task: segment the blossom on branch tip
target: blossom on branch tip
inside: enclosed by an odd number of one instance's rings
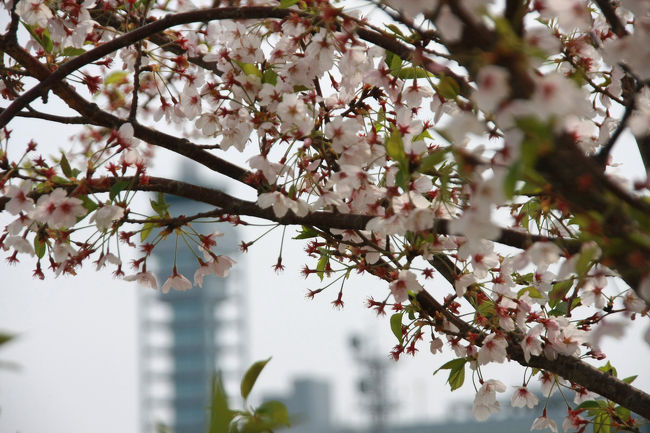
[[[408,291],[410,291],[417,294],[424,289],[417,280],[417,275],[408,270],[400,270],[397,279],[393,281],[389,284],[390,289],[395,299],[395,302],[400,303],[404,302],[408,300]]]
[[[139,284],[144,287],[149,287],[155,290],[159,289],[158,288],[158,284],[157,279],[154,273],[150,271],[146,271],[142,272],[139,272],[135,274],[122,277],[124,281],[135,281]],[[163,292],[166,293],[170,290],[167,287],[167,292]]]
[[[174,268],[172,275],[168,278],[166,282],[162,285],[161,290],[162,293],[169,293],[171,288],[178,291],[186,291],[192,288],[192,283],[183,275],[177,272],[176,268]]]
[[[98,229],[103,232],[109,229],[114,221],[121,219],[124,215],[125,211],[123,207],[114,205],[105,205],[100,208],[93,213],[89,220],[91,222],[95,222]]]
[[[45,1],[37,0],[19,0],[16,8],[16,12],[22,19],[25,23],[31,26],[37,25],[42,28],[46,28],[49,20],[54,16]]]
[[[231,268],[236,262],[228,256],[222,255],[218,255],[215,259],[208,262],[202,262],[201,264],[194,274],[194,284],[203,287],[203,280],[206,275],[213,275],[224,278],[228,276]]]
[[[473,403],[472,412],[476,420],[481,421],[487,420],[492,413],[497,413],[500,409],[500,405],[496,397],[497,392],[502,393],[506,391],[506,385],[500,381],[491,379],[484,382],[477,392]]]
[[[20,188],[13,185],[9,185],[5,187],[4,196],[12,199],[4,205],[6,210],[13,215],[17,215],[21,212],[28,212],[32,210],[34,206],[34,200],[28,196],[32,189],[32,182],[29,180],[22,182]]]
[[[514,407],[522,407],[526,406],[531,409],[537,405],[539,401],[538,397],[528,390],[527,386],[522,386],[520,387],[515,387],[515,391],[512,396],[511,401],[511,405]]]
[[[508,343],[503,336],[496,334],[490,334],[484,339],[478,354],[478,361],[479,365],[484,365],[493,362],[502,363],[506,360]]]
[[[531,431],[535,430],[539,430],[550,429],[553,433],[558,433],[557,425],[553,419],[547,417],[546,413],[546,409],[544,409],[543,415],[535,419],[531,427]]]
[[[272,207],[276,217],[281,218],[285,216],[288,210],[291,210],[297,217],[305,217],[309,212],[309,205],[300,199],[296,200],[291,199],[285,195],[278,191],[267,193],[263,193],[258,196],[257,204],[262,208]]]
[[[30,214],[31,218],[39,222],[44,223],[53,228],[65,228],[72,227],[76,222],[78,217],[86,215],[87,211],[82,205],[83,202],[79,199],[67,196],[67,192],[61,188],[57,188],[52,193],[41,196],[36,203],[36,207]]]

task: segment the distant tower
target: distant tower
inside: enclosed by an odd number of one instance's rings
[[[357,364],[361,366],[363,370],[363,375],[358,385],[358,389],[364,400],[364,408],[367,412],[370,418],[371,423],[368,431],[374,433],[386,433],[388,418],[390,414],[390,410],[394,405],[390,400],[388,394],[388,383],[387,379],[389,364],[388,357],[371,354],[369,348],[363,346],[360,336],[352,336],[350,340],[350,345],[353,351]]]
[[[235,265],[230,276],[225,279],[209,276],[205,278],[203,288],[195,287],[185,292],[172,292],[167,294],[145,289],[140,290],[139,304],[140,340],[140,359],[141,433],[160,432],[162,424],[175,433],[192,433],[205,432],[211,380],[215,372],[220,371],[228,395],[237,395],[237,387],[247,361],[246,350],[247,336],[245,319],[246,291]],[[172,234],[154,250],[157,277],[161,286],[171,274],[176,246],[176,236]],[[231,256],[238,248],[238,238],[232,225],[223,224],[194,224],[195,230],[205,234],[216,229],[225,234],[217,239],[216,253]],[[198,264],[196,259],[188,250],[183,240],[178,238],[177,270],[191,281]],[[165,196],[172,215],[192,215],[211,208],[192,201],[171,196]],[[195,184],[200,183],[187,168],[180,178]]]

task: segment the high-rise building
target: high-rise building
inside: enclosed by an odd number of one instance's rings
[[[194,433],[206,431],[207,411],[212,380],[216,372],[220,373],[229,395],[236,395],[237,386],[246,362],[246,326],[245,319],[246,291],[235,267],[228,278],[206,277],[202,288],[194,286],[190,291],[164,293],[143,289],[139,298],[140,330],[140,359],[141,433],[150,433],[167,428],[175,433]],[[181,237],[172,234],[155,248],[156,275],[161,285],[169,276],[175,263],[179,271],[191,281],[198,262]],[[232,256],[238,247],[238,238],[232,226],[224,223],[216,224],[194,224],[192,228],[204,234],[216,230],[223,232],[224,236],[217,239],[216,253]],[[192,215],[211,209],[205,205],[180,198],[166,196],[172,215]],[[200,183],[186,175],[184,179],[195,184]]]

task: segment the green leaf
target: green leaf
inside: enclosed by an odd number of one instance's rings
[[[617,415],[624,421],[628,423],[631,417],[631,411],[628,409],[622,406],[617,406],[615,409]]]
[[[241,388],[241,395],[244,400],[246,400],[256,381],[259,375],[271,358],[269,357],[268,359],[260,361],[255,362],[248,370],[245,374],[242,380],[240,390]]]
[[[595,418],[593,422],[593,433],[609,433],[610,431],[611,419],[609,415],[605,412],[600,412]]]
[[[548,310],[548,315],[557,317],[564,316],[568,313],[568,303],[565,301],[563,301],[558,303],[555,307],[549,311]]]
[[[28,31],[32,36],[44,49],[47,53],[51,53],[53,48],[53,43],[50,37],[50,34],[47,28],[42,30],[38,32],[34,31],[33,27],[28,25],[23,22],[23,24]]]
[[[321,254],[321,256],[317,264],[316,271],[317,269],[317,274],[322,282],[324,276],[324,272],[328,263],[329,257],[327,254]]]
[[[426,173],[433,169],[437,165],[444,161],[447,153],[449,149],[439,149],[432,152],[427,155],[427,156],[423,158],[418,168],[418,172],[422,173]]]
[[[123,180],[115,183],[111,188],[109,194],[110,200],[114,200],[117,195],[122,191],[126,189],[129,185],[129,181]]]
[[[443,97],[447,99],[456,99],[460,92],[460,87],[456,80],[443,74],[441,74],[437,88],[438,93]]]
[[[150,203],[152,208],[160,217],[164,218],[168,216],[169,205],[166,202],[164,193],[158,191],[156,201],[150,199]]]
[[[549,293],[549,304],[551,308],[555,308],[562,300],[573,286],[574,280],[566,280],[554,284],[552,289]]]
[[[544,297],[538,290],[538,289],[533,286],[529,286],[522,289],[518,291],[517,296],[519,299],[523,294],[527,293],[531,298],[544,299]]]
[[[68,160],[64,153],[62,153],[61,156],[60,165],[63,172],[66,177],[71,178],[73,177],[73,173]]]
[[[504,180],[504,192],[507,198],[511,198],[514,196],[517,183],[518,180],[522,177],[523,167],[521,160],[518,160],[510,166],[507,174]]]
[[[268,427],[272,429],[281,426],[290,426],[289,414],[285,405],[278,401],[267,401],[258,407],[255,411],[256,414],[263,417],[267,421]]]
[[[406,158],[403,141],[401,134],[395,126],[391,131],[385,142],[385,146],[387,154],[395,161],[401,162],[406,160]]]
[[[613,367],[609,361],[607,361],[606,365],[603,366],[598,368],[599,370],[609,374],[613,376],[613,377],[617,377],[617,370]]]
[[[67,47],[63,50],[62,55],[66,57],[75,57],[86,53],[85,49],[79,48],[71,47]]]
[[[286,9],[298,3],[299,0],[281,0],[280,3],[279,8],[282,9]]]
[[[82,205],[89,213],[95,211],[99,206],[96,202],[91,199],[86,195],[81,195],[77,197],[78,199],[82,200]]]
[[[452,392],[453,391],[459,388],[463,385],[465,377],[465,369],[463,365],[453,369],[452,368],[449,374],[448,381]]]
[[[143,225],[142,231],[140,232],[140,236],[141,242],[144,242],[149,236],[153,230],[156,226],[156,225],[150,222],[148,222]]]
[[[246,63],[235,60],[234,61],[241,69],[246,75],[253,75],[257,76],[261,79],[263,78],[263,74],[259,68],[255,65],[250,63]]]
[[[394,32],[393,33],[402,37],[403,38],[407,37],[403,34],[403,33],[397,26],[393,24],[389,24],[389,25],[385,26]]]
[[[391,316],[390,321],[391,330],[400,343],[401,343],[403,339],[402,328],[402,323],[403,313],[396,313]]]
[[[53,176],[50,180],[56,184],[68,184],[70,183],[69,180],[60,176]]]
[[[219,375],[215,374],[213,379],[212,390],[212,399],[210,407],[210,418],[209,433],[228,433],[230,424],[235,414],[229,409],[226,395]]]
[[[465,358],[459,358],[448,361],[440,367],[433,373],[434,375],[439,371],[443,369],[454,369],[464,365],[467,361]]]
[[[465,358],[459,358],[450,361],[446,363],[433,373],[435,374],[442,369],[449,369],[450,371],[449,376],[447,381],[450,385],[452,392],[460,387],[461,387],[464,382],[465,376],[465,372],[464,368],[467,361]]]
[[[306,226],[302,226],[301,230],[296,237],[293,237],[293,239],[307,239],[316,237],[319,235],[317,231],[311,227]]]
[[[412,140],[413,142],[420,141],[424,140],[425,138],[432,139],[433,139],[428,129],[424,129],[419,135],[415,136]],[[440,151],[443,149],[439,149],[436,151]]]
[[[578,259],[576,263],[576,273],[581,276],[586,275],[589,270],[592,266],[594,261],[597,257],[599,249],[596,245],[592,245],[589,247],[583,248],[579,255]]]
[[[391,73],[394,73],[400,70],[402,65],[402,60],[399,56],[394,53],[390,51],[386,50],[385,55],[385,62],[391,71]]]
[[[628,384],[631,384],[638,376],[639,375],[634,375],[622,379],[622,381]]]
[[[14,339],[15,337],[15,335],[11,334],[3,333],[5,332],[0,332],[0,345],[2,345]]]
[[[277,83],[277,73],[272,69],[268,69],[264,71],[262,78],[262,83],[267,83],[271,84],[275,86]]]
[[[583,401],[580,405],[577,406],[575,410],[582,409],[593,409],[600,408],[600,406],[598,402],[594,400]]]
[[[38,235],[34,237],[34,239],[33,244],[35,253],[38,258],[40,259],[44,257],[46,250],[46,243],[40,240]]]
[[[408,79],[425,78],[429,77],[434,76],[433,74],[420,67],[405,67],[395,71],[391,71],[394,76],[401,79]]]
[[[396,184],[406,191],[408,188],[408,182],[410,179],[410,173],[408,172],[408,168],[404,168],[405,164],[400,164],[400,167],[398,171],[395,176],[395,180]]]
[[[120,84],[124,82],[129,73],[126,71],[114,71],[105,77],[104,82],[105,85],[116,84]]]

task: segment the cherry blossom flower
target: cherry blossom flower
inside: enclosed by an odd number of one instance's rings
[[[510,87],[508,83],[509,74],[506,69],[498,66],[489,65],[481,68],[477,76],[478,90],[473,93],[472,98],[479,109],[489,112],[493,112],[508,95],[510,91]]]
[[[46,28],[49,20],[54,16],[46,3],[46,2],[38,0],[20,0],[16,7],[16,12],[27,24],[32,26],[37,25],[42,28]]]
[[[503,336],[496,334],[489,334],[484,340],[478,354],[478,365],[484,365],[493,362],[502,363],[506,360],[508,343]]]
[[[191,120],[195,118],[201,114],[201,96],[194,85],[189,85],[189,84],[184,87],[181,97],[181,103],[182,110],[186,117]]]
[[[630,290],[625,295],[623,301],[625,308],[629,311],[635,313],[642,313],[647,307],[644,301],[637,296],[634,292]]]
[[[408,270],[400,270],[397,279],[393,281],[389,284],[390,289],[395,299],[395,302],[401,303],[408,300],[408,290],[416,294],[423,290],[423,288],[419,283],[415,274]]]
[[[500,405],[496,398],[496,392],[505,392],[507,388],[505,384],[497,380],[491,379],[485,382],[479,389],[475,397],[473,404],[472,412],[475,418],[479,421],[486,421],[492,413],[497,413],[500,409]]]
[[[430,350],[432,354],[441,353],[444,345],[444,343],[440,338],[436,338],[431,341],[430,346]]]
[[[303,200],[293,200],[278,191],[268,193],[263,193],[258,196],[257,204],[261,207],[264,208],[272,207],[275,214],[279,219],[285,216],[288,210],[292,210],[297,216],[301,217],[307,215],[309,212],[309,207]]]
[[[122,263],[120,259],[115,255],[111,253],[105,253],[107,254],[102,254],[98,260],[96,262],[96,270],[99,270],[106,266],[107,262],[108,263],[118,266],[121,266]]]
[[[158,283],[155,274],[150,271],[143,271],[132,275],[124,276],[123,279],[127,281],[135,281],[139,284],[144,287],[149,287],[155,290],[159,289],[158,288]],[[163,288],[163,293],[169,292],[169,286]]]
[[[89,221],[91,222],[95,222],[98,229],[102,231],[105,231],[111,228],[113,221],[119,220],[123,217],[125,212],[124,208],[119,206],[113,205],[105,205],[98,209],[91,217]]]
[[[437,29],[445,41],[450,42],[455,42],[459,40],[462,35],[463,28],[463,24],[456,15],[452,13],[450,8],[445,4],[440,9],[436,23]]]
[[[578,29],[583,31],[587,31],[591,30],[592,21],[587,2],[583,0],[543,0],[542,3],[546,6],[542,11],[541,16],[546,19],[552,19],[557,18],[561,27],[568,30],[573,30]]]
[[[580,410],[575,411],[568,408],[568,413],[563,422],[562,426],[565,433],[571,431],[575,431],[581,429],[584,425],[588,423],[588,421],[579,416],[582,411]]]
[[[602,285],[607,283],[604,278],[600,278],[598,282],[596,278],[588,278],[585,282],[582,288],[581,293],[581,299],[583,304],[587,306],[593,305],[597,308],[601,309],[605,307],[607,300],[603,293],[604,286]]]
[[[459,278],[455,280],[454,285],[455,290],[458,297],[463,297],[465,294],[467,289],[470,285],[474,284],[478,281],[475,275],[471,273],[463,275]]]
[[[36,203],[36,208],[31,212],[30,216],[35,220],[47,224],[53,228],[57,228],[72,227],[76,222],[77,218],[86,215],[86,210],[82,205],[82,201],[76,198],[71,197],[67,197],[67,192],[61,188],[57,188],[52,193],[41,196]]]
[[[536,242],[527,249],[525,254],[529,257],[533,264],[539,268],[545,268],[552,264],[556,263],[560,259],[562,252],[558,246],[551,242]]]
[[[543,325],[539,324],[529,330],[525,337],[522,339],[521,344],[526,362],[529,362],[531,355],[538,356],[542,353],[542,347],[541,340],[538,338],[541,333],[543,329]]]
[[[535,419],[531,427],[531,431],[536,430],[540,430],[549,429],[555,433],[558,433],[557,425],[553,419],[546,417],[546,409],[544,409],[543,415]]]
[[[172,274],[161,287],[161,293],[169,293],[171,289],[179,291],[186,291],[192,289],[192,283],[183,275],[177,272],[175,266]]]
[[[33,247],[28,240],[21,236],[8,236],[3,242],[4,247],[12,249],[20,253],[25,253],[34,256],[35,254]]]
[[[541,391],[543,396],[547,398],[551,397],[554,393],[558,390],[559,386],[567,386],[568,382],[559,376],[554,374],[547,371],[542,371],[538,378],[541,383]]]
[[[285,167],[281,164],[271,162],[265,157],[261,155],[257,155],[252,157],[248,160],[250,167],[256,169],[261,170],[263,175],[270,184],[274,183]]]
[[[215,259],[208,262],[203,262],[196,271],[194,275],[194,284],[203,287],[203,280],[206,275],[215,275],[224,278],[228,276],[231,268],[236,262],[228,256],[220,255],[215,258]]]
[[[515,391],[512,396],[511,401],[511,405],[514,407],[522,407],[526,406],[531,409],[537,405],[539,401],[538,397],[531,393],[525,385],[520,387],[515,387]]]
[[[32,210],[34,206],[34,200],[28,196],[32,189],[32,181],[27,180],[18,187],[11,185],[6,186],[4,194],[7,197],[12,198],[6,203],[5,208],[10,214],[15,215],[19,214],[21,212],[28,212]]]

